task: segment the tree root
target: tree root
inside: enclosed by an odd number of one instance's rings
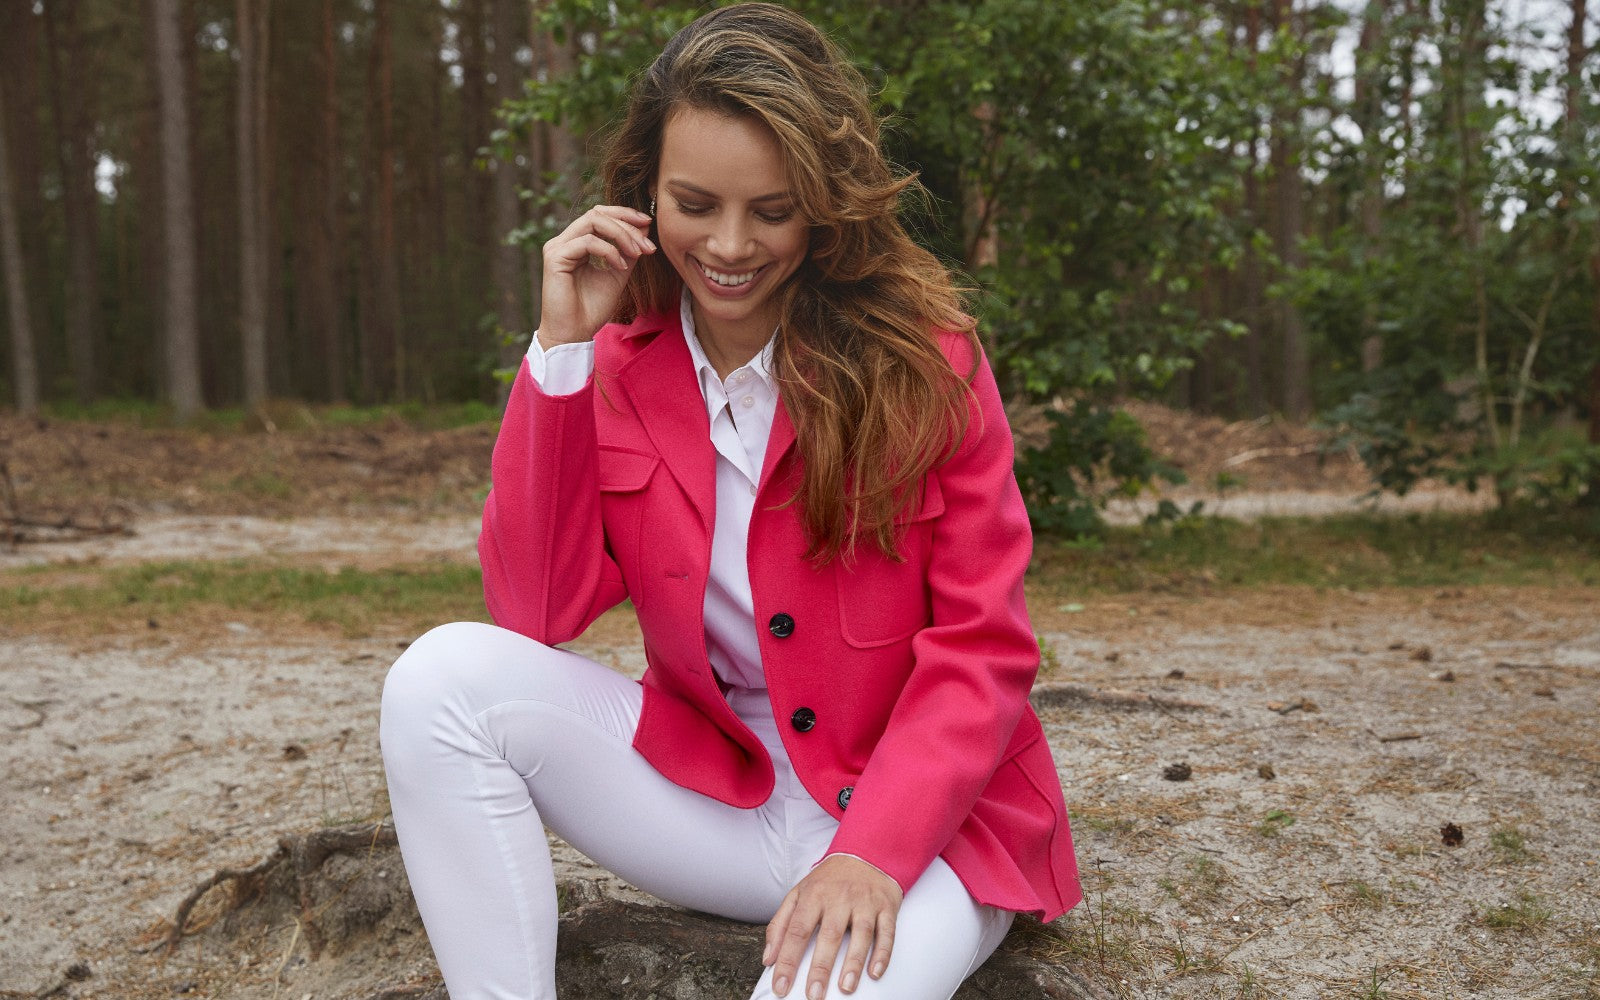
[[[259,893],[268,876],[285,863],[289,865],[300,913],[300,919],[313,959],[322,953],[325,941],[317,922],[317,910],[312,901],[311,878],[332,854],[350,853],[395,845],[397,841],[392,820],[378,823],[353,825],[282,836],[272,853],[251,867],[221,869],[192,890],[179,906],[162,945],[170,955],[185,936],[207,926],[188,928],[188,922],[193,909],[212,888],[225,883],[233,883],[235,906]]]

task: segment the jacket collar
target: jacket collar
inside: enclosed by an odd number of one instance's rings
[[[629,398],[656,450],[698,511],[709,537],[715,522],[715,451],[710,441],[709,417],[679,315],[647,313],[616,331],[624,355],[614,378]],[[795,432],[780,393],[761,474],[762,494],[767,492],[780,462],[795,443]],[[779,502],[789,497],[773,498]]]

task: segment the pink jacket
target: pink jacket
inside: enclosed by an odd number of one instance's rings
[[[864,545],[847,567],[838,559],[817,570],[804,556],[807,544],[791,497],[800,463],[791,422],[781,405],[775,417],[749,532],[748,566],[769,693],[796,773],[818,803],[841,821],[830,850],[857,855],[909,888],[935,856],[943,857],[979,902],[1052,919],[1080,901],[1081,891],[1059,779],[1039,721],[1026,701],[1040,660],[1023,600],[1023,577],[1032,549],[1026,514],[1012,471],[1013,446],[994,379],[985,362],[974,377],[972,427],[956,456],[929,476],[896,563]],[[701,621],[714,522],[715,462],[706,413],[678,317],[646,316],[628,326],[608,325],[596,338],[596,375],[582,391],[557,398],[542,393],[524,366],[516,379],[495,450],[479,548],[488,608],[496,623],[550,645],[575,639],[601,612],[630,597],[647,647],[643,713],[634,745],[661,773],[679,784],[743,809],[762,804],[774,786],[771,758],[732,711],[710,665]],[[957,371],[970,371],[975,359],[962,337],[943,341]]]

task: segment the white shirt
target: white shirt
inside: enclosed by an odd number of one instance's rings
[[[772,339],[753,360],[721,380],[696,336],[689,297],[685,293],[679,306],[683,329],[708,414],[711,440],[716,452],[716,506],[709,577],[703,609],[709,659],[718,676],[733,687],[765,689],[747,562],[748,531],[778,397],[770,366],[774,343]],[[528,352],[530,375],[546,394],[565,395],[580,390],[593,374],[594,342],[558,345],[545,351],[535,335]]]

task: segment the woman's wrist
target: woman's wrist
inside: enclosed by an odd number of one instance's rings
[[[594,339],[593,332],[587,336],[572,335],[557,331],[548,331],[542,327],[535,334],[535,338],[541,349],[547,351],[559,346],[570,344],[586,343]]]

